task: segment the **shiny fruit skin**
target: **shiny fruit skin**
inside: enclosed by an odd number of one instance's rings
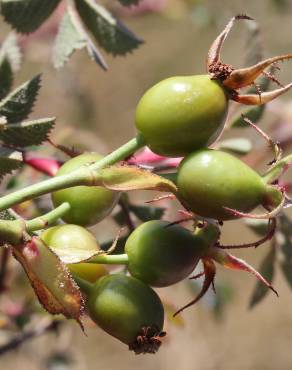
[[[153,220],[142,224],[134,230],[127,240],[125,247],[125,251],[128,255],[129,260],[128,265],[128,269],[131,275],[147,284],[156,287],[165,287],[176,283],[186,278],[195,268],[205,249],[204,243],[189,231],[178,225],[168,226],[169,222],[158,220]]]
[[[143,327],[149,327],[154,328],[158,332],[162,331],[164,320],[164,310],[159,297],[151,288],[135,278],[127,276],[123,274],[112,274],[100,278],[94,285],[91,292],[88,297],[87,306],[91,318],[106,332],[123,342],[129,345],[135,342]]]
[[[194,76],[184,76],[172,77],[164,80],[155,85],[146,92],[139,102],[136,111],[136,128],[142,135],[153,152],[163,156],[174,157],[184,156],[198,149],[211,145],[219,136],[223,129],[228,109],[228,98],[225,91],[219,82],[210,79],[209,75],[198,75]]]
[[[99,247],[95,238],[88,230],[78,225],[65,224],[52,227],[44,231],[41,235],[41,239],[49,246],[55,249],[59,248],[63,250],[69,249],[80,249],[97,251]],[[81,262],[83,263],[68,264],[69,270],[80,278],[93,283],[101,277],[108,274],[108,272],[103,265],[87,263]]]
[[[59,248],[63,250],[68,249],[68,250],[73,249],[96,250],[100,249],[94,236],[89,231],[79,225],[65,224],[51,227],[46,230],[41,234],[41,238],[47,245],[57,249]]]
[[[191,154],[184,159],[179,167],[177,179],[178,192],[178,196],[187,209],[202,217],[213,218],[219,220],[228,220],[237,218],[222,207],[228,207],[243,212],[249,212],[258,206],[264,203],[267,191],[267,187],[261,177],[252,169],[239,159],[227,153],[220,151],[208,149],[202,149]]]
[[[108,272],[104,266],[99,264],[88,263],[80,262],[82,263],[70,264],[68,265],[70,272],[82,279],[87,281],[91,283],[95,283],[98,279],[106,275],[108,275]]]
[[[90,226],[95,224],[103,219],[110,214],[117,202],[120,194],[112,191],[100,186],[77,186],[57,191],[52,194],[52,200],[55,208],[64,202],[68,202],[72,208],[61,218],[67,223],[85,226]],[[99,160],[103,157],[96,153],[84,153],[67,161],[59,170],[55,176],[58,176],[67,174],[85,164],[94,162]]]

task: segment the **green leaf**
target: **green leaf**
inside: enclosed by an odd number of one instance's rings
[[[16,220],[16,218],[12,212],[8,209],[8,210],[1,211],[0,214],[0,220],[3,220],[12,221]]]
[[[229,139],[222,141],[218,143],[218,147],[219,149],[228,151],[237,154],[241,154],[241,155],[249,153],[251,151],[252,147],[250,140],[243,138],[235,138],[233,139]]]
[[[142,0],[118,0],[123,6],[127,6],[136,5]]]
[[[260,265],[259,272],[271,283],[272,283],[274,276],[275,259],[276,255],[274,246],[272,247],[262,262],[261,267]],[[262,300],[270,290],[270,289],[259,281],[256,284],[254,291],[250,300],[250,305],[249,303],[250,308],[252,308]]]
[[[107,65],[102,56],[88,36],[84,30],[79,20],[75,15],[74,11],[68,10],[70,11],[66,12],[60,25],[57,37],[55,42],[53,56],[53,63],[56,68],[60,68],[64,66],[74,52],[81,49],[86,48],[88,52],[90,57],[104,69],[107,70]]]
[[[82,327],[81,318],[84,308],[84,304],[82,296],[79,289],[72,278],[67,268],[51,250],[38,238],[34,238],[18,248],[13,249],[15,258],[21,263],[40,302],[47,311],[52,314],[62,314],[69,318],[74,318]]]
[[[31,112],[33,108],[36,99],[40,88],[40,83],[41,77],[42,76],[38,75],[25,83],[13,91],[4,99],[0,103],[0,116],[3,116],[7,118],[8,123],[16,123],[26,119]]]
[[[15,123],[7,125],[4,130],[0,131],[0,139],[4,144],[16,147],[24,147],[36,145],[39,145],[48,139],[49,135],[55,124],[55,118],[45,118],[43,119],[23,122],[19,123]]]
[[[64,66],[64,65],[69,59],[72,54],[77,50],[81,49],[85,47],[87,42],[84,36],[76,26],[72,17],[70,13],[66,12],[60,24],[58,34],[55,42],[53,56],[53,63],[56,68],[60,68]]]
[[[29,33],[35,31],[52,13],[59,4],[61,0],[1,0],[1,12],[6,22],[7,22],[20,33]]]
[[[137,218],[143,222],[145,222],[153,220],[160,220],[163,215],[166,209],[162,208],[145,206],[142,206],[130,205],[129,208],[135,215]]]
[[[12,87],[13,83],[13,73],[19,69],[21,61],[21,53],[19,48],[17,44],[16,37],[14,33],[10,33],[3,43],[0,50],[0,100],[4,98],[8,94]]]
[[[12,87],[13,81],[13,73],[10,62],[9,61],[7,57],[0,59],[0,99],[2,99],[8,94]]]
[[[105,8],[98,4],[93,0],[75,0],[76,7],[81,18],[84,23],[93,35],[101,47],[102,47],[108,52],[114,55],[123,55],[138,47],[143,41],[132,32],[125,27],[122,23],[111,15]]]
[[[98,171],[97,185],[100,185],[112,190],[119,191],[146,190],[154,190],[166,192],[172,192],[176,194],[177,188],[174,183],[157,175],[145,170],[136,167],[130,166],[110,166],[112,167],[105,168]]]
[[[9,149],[4,148],[0,148],[0,180],[6,175],[19,168],[22,166],[22,154],[19,152]]]

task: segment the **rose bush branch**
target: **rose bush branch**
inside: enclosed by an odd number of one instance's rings
[[[81,168],[67,175],[58,176],[30,186],[7,195],[0,199],[0,210],[4,210],[9,208],[24,201],[36,198],[36,197],[62,189],[80,185],[92,186],[96,185],[96,181],[95,174],[98,178],[98,170],[116,163],[128,157],[145,145],[144,139],[139,134],[136,137],[111,153],[99,161],[89,166]]]

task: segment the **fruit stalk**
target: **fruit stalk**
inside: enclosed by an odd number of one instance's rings
[[[144,140],[139,134],[137,136],[99,161],[85,168],[74,171],[67,175],[58,176],[27,187],[5,196],[0,199],[0,212],[24,201],[29,200],[48,193],[67,188],[81,185],[92,186],[96,185],[95,181],[92,181],[92,175],[93,171],[97,171],[103,168],[114,164],[128,157],[145,145]]]
[[[278,180],[281,175],[291,166],[292,166],[292,154],[291,154],[287,156],[278,161],[275,165],[270,168],[262,178],[268,185],[268,183],[272,183],[277,180]]]
[[[128,263],[128,255],[126,254],[122,254],[118,255],[99,255],[94,257],[87,261],[85,262],[90,263],[104,264],[117,265],[127,265]]]

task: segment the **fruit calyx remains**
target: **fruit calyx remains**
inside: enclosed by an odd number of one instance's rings
[[[245,261],[230,254],[225,251],[227,249],[239,249],[253,247],[257,247],[267,241],[272,239],[274,235],[276,227],[276,219],[269,219],[269,229],[266,235],[257,242],[238,245],[224,246],[220,244],[220,234],[221,236],[219,225],[207,223],[202,227],[200,226],[199,230],[195,230],[196,234],[201,234],[202,238],[206,234],[214,234],[216,227],[218,231],[218,237],[217,241],[211,244],[205,255],[201,259],[203,266],[203,271],[195,276],[190,277],[190,279],[195,279],[204,276],[203,284],[201,290],[193,300],[181,308],[173,315],[174,317],[189,307],[196,304],[207,292],[211,285],[216,293],[214,284],[216,273],[216,266],[214,261],[223,266],[229,269],[249,272],[257,278],[261,282],[278,296],[277,292],[271,284],[256,270]]]
[[[247,68],[235,69],[232,65],[223,63],[220,58],[220,53],[225,40],[236,20],[252,20],[254,19],[246,15],[237,15],[230,20],[224,29],[215,40],[212,44],[209,50],[207,60],[207,70],[212,79],[219,80],[229,91],[230,98],[235,101],[247,105],[259,105],[264,104],[272,100],[286,92],[292,87],[292,83],[284,86],[270,73],[265,71],[266,68],[270,66],[274,66],[276,62],[292,59],[292,54],[283,55],[269,58]],[[239,94],[237,90],[254,84],[257,88],[255,81],[261,74],[263,74],[281,87],[270,92],[261,93],[258,87],[258,94]]]
[[[162,343],[161,338],[165,337],[166,333],[167,332],[161,331],[160,332],[157,328],[153,327],[146,326],[141,328],[141,332],[138,334],[136,339],[133,343],[129,345],[129,350],[134,351],[136,355],[137,354],[144,354],[148,353],[155,354],[159,349]]]

